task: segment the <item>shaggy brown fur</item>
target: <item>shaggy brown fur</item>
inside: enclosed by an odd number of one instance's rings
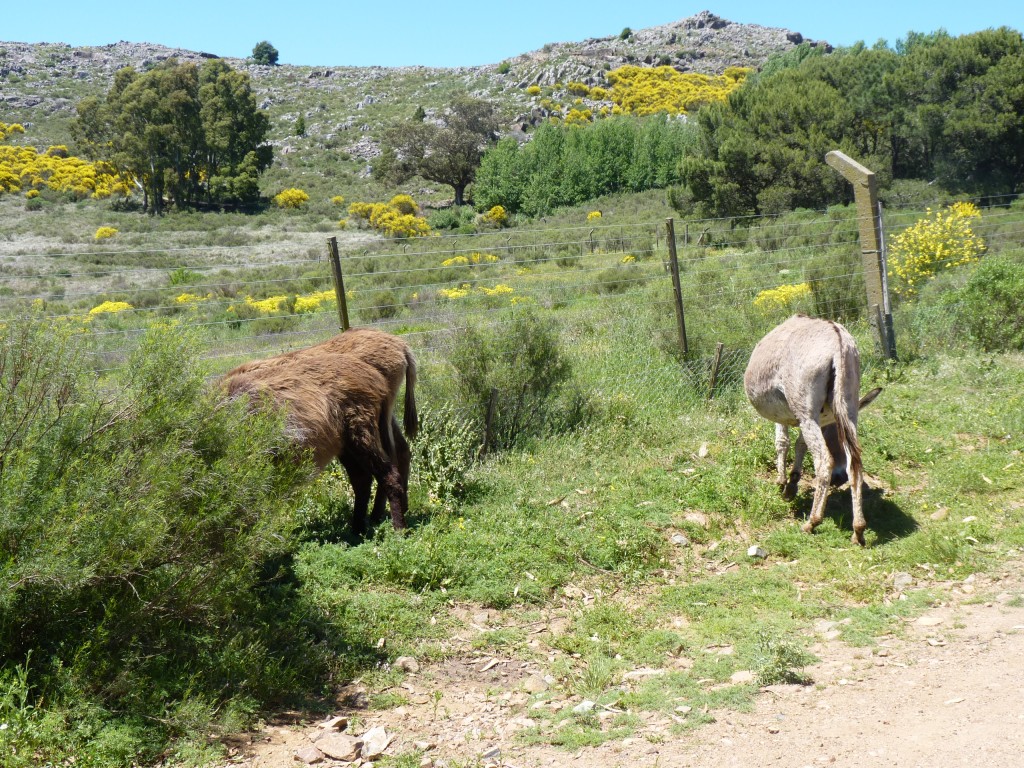
[[[856,430],[859,407],[860,365],[858,352],[852,336],[838,323],[796,315],[770,331],[755,347],[744,376],[745,390],[752,405],[764,417],[775,422],[778,480],[788,498],[794,496],[804,454],[798,445],[798,461],[787,483],[785,472],[789,441],[788,427],[799,426],[800,440],[812,453],[815,468],[816,488],[810,516],[803,529],[811,533],[822,520],[835,462],[822,433],[822,425],[834,423],[839,450],[846,455],[853,503],[853,542],[863,545],[866,525],[862,507],[862,475],[861,452]]]
[[[394,397],[389,381],[375,368],[356,357],[314,347],[284,356],[287,360],[243,365],[225,375],[221,383],[229,397],[248,395],[256,408],[269,404],[286,409],[286,428],[291,439],[301,448],[310,450],[316,466],[321,470],[335,458],[344,466],[352,483],[355,496],[352,528],[358,533],[364,532],[372,478],[376,479],[390,506],[392,522],[396,529],[404,528],[408,504],[406,487],[399,469],[384,446],[381,432],[391,424],[390,410]]]
[[[408,344],[398,336],[370,328],[350,329],[319,344],[270,358],[248,362],[231,371],[228,376],[261,368],[288,365],[297,360],[326,355],[351,355],[374,367],[388,381],[390,398],[386,412],[387,418],[380,428],[382,443],[386,452],[401,474],[403,487],[407,490],[411,463],[411,451],[406,437],[414,439],[418,430],[418,419],[415,398],[415,387],[417,375],[416,361]],[[371,519],[377,521],[383,516],[386,499],[385,489],[378,484]],[[404,416],[404,436],[394,415],[394,406],[403,383],[405,387]],[[372,477],[354,477],[350,471],[349,475],[354,487],[372,483]]]

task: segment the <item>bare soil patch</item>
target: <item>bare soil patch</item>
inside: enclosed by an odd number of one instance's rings
[[[1019,556],[998,573],[939,585],[940,601],[872,649],[851,647],[837,639],[832,622],[818,622],[815,653],[821,661],[806,670],[815,683],[763,687],[751,712],[713,711],[715,721],[680,734],[670,718],[660,713],[640,713],[642,724],[632,736],[576,751],[548,745],[529,746],[517,735],[535,725],[530,690],[542,684],[546,671],[542,652],[534,662],[469,651],[408,674],[398,690],[408,703],[386,711],[367,711],[358,685],[345,692],[337,714],[353,718],[358,734],[381,725],[391,738],[385,756],[417,754],[416,763],[425,766],[501,766],[524,768],[579,766],[677,768],[693,766],[831,766],[864,768],[984,766],[988,768],[1010,768],[1024,763],[1024,561]],[[230,763],[248,768],[281,768],[303,764],[301,758],[325,731],[325,724],[281,721],[252,736],[251,743],[239,745]],[[325,758],[318,766],[365,766],[373,760],[342,761]],[[532,640],[543,648],[544,628]]]

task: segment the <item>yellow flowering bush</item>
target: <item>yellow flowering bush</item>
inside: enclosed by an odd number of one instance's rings
[[[387,203],[376,203],[354,202],[348,207],[349,215],[366,222],[372,227],[388,237],[411,237],[430,235],[431,228],[425,219],[417,215],[418,207],[410,195],[396,195]]]
[[[176,297],[175,301],[180,304],[196,304],[208,300],[210,296],[201,296],[185,292]]]
[[[508,214],[505,208],[500,205],[496,205],[481,215],[481,220],[485,223],[494,225],[500,227],[506,226],[509,222]]]
[[[583,125],[593,121],[593,112],[589,109],[585,109],[571,108],[565,116],[564,120],[566,125]]]
[[[621,262],[623,264],[628,264],[635,263],[637,260],[635,255],[630,254],[622,257]]]
[[[602,211],[598,210],[588,212],[587,217],[587,222],[592,222],[602,218]]]
[[[590,92],[590,87],[584,83],[576,81],[571,81],[567,84],[566,88],[569,93],[580,96],[587,96]]]
[[[419,208],[412,197],[407,194],[397,194],[388,202],[388,206],[397,210],[404,215],[415,215],[419,213]]]
[[[527,94],[531,96],[538,96],[541,92],[541,87],[536,84],[532,84],[525,89]]]
[[[456,299],[463,298],[469,295],[472,287],[468,284],[463,284],[457,288],[441,289],[437,292],[441,297],[449,299]]]
[[[345,200],[344,196],[336,195],[330,198],[330,202],[334,205],[340,206],[344,204]]]
[[[894,278],[892,288],[897,295],[908,297],[915,296],[921,284],[934,277],[939,268],[952,268],[976,261],[984,252],[986,247],[984,239],[972,231],[971,221],[981,217],[980,211],[974,204],[967,202],[958,202],[940,210],[927,209],[925,216],[896,236],[889,247],[889,277]]]
[[[782,285],[772,289],[767,289],[758,293],[753,302],[755,308],[767,314],[777,310],[790,310],[800,301],[811,297],[811,286],[805,282],[800,284]]]
[[[26,133],[24,127],[19,123],[6,124],[0,121],[0,141],[4,141],[15,133],[22,134]]]
[[[262,314],[272,314],[281,310],[288,300],[288,296],[280,295],[260,300],[254,299],[248,296],[245,299],[245,303],[250,307]]]
[[[722,101],[734,90],[739,87],[752,70],[748,68],[729,67],[721,77],[697,73],[680,73],[671,66],[645,67],[627,65],[608,72],[607,79],[611,86],[611,99],[615,105],[613,112],[642,115],[663,112],[671,114],[683,114],[704,103]]]
[[[513,288],[504,284],[498,284],[490,288],[482,286],[479,288],[480,292],[487,296],[498,296],[515,292]]]
[[[113,237],[118,234],[118,230],[112,227],[102,226],[97,229],[94,236],[96,241]]]
[[[468,283],[464,283],[455,288],[445,289],[441,289],[437,292],[441,297],[449,299],[460,299],[469,296],[474,290]],[[475,293],[487,297],[492,297],[505,295],[513,293],[514,289],[510,286],[503,284],[499,284],[492,287],[478,286],[475,290]]]
[[[15,134],[24,134],[24,128],[19,124],[0,123],[0,194],[36,190],[47,188],[64,193],[69,193],[78,199],[88,197],[101,198],[116,194],[129,195],[128,180],[120,176],[112,166],[105,162],[91,163],[70,155],[65,145],[50,146],[43,154],[29,146],[13,146],[1,143]]]
[[[41,195],[38,189],[33,188],[27,191],[25,195],[26,198],[31,200]]]
[[[475,265],[498,262],[499,258],[492,254],[483,254],[479,252],[474,252],[468,256],[464,255],[460,255],[452,257],[443,261],[442,266],[448,267],[474,264]]]
[[[325,290],[305,295],[301,295],[296,298],[295,307],[295,312],[298,314],[314,312],[320,309],[322,304],[332,302],[336,299],[334,289]]]
[[[297,209],[302,207],[309,199],[309,195],[301,189],[291,188],[283,191],[274,196],[273,200],[278,207],[285,209]]]
[[[88,313],[91,317],[109,313],[115,313],[135,309],[130,303],[120,301],[106,301],[91,309]]]

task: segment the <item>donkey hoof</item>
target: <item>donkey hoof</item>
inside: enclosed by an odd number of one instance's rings
[[[862,547],[866,546],[865,545],[865,540],[863,530],[859,531],[855,531],[851,538],[851,543],[856,544]]]
[[[805,522],[801,527],[801,529],[804,533],[813,534],[815,526],[809,522]]]

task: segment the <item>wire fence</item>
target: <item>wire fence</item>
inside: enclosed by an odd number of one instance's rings
[[[750,348],[773,326],[795,311],[840,320],[853,328],[862,344],[872,345],[856,211],[851,207],[803,211],[768,217],[674,221],[674,245],[678,255],[679,291],[674,291],[666,221],[502,230],[403,240],[383,240],[363,231],[337,233],[346,299],[352,325],[372,325],[405,337],[431,375],[450,375],[446,363],[451,345],[463,329],[498,329],[525,310],[557,317],[581,362],[612,349],[619,361],[587,366],[589,387],[608,393],[675,381],[695,402],[738,389]],[[307,233],[299,240],[275,244],[274,254],[249,259],[250,245],[119,250],[95,245],[69,247],[65,252],[24,253],[0,272],[0,316],[28,313],[42,320],[78,323],[92,338],[97,372],[107,372],[124,366],[134,342],[153,322],[175,322],[194,328],[212,372],[222,372],[243,361],[307,346],[337,333],[340,327],[326,233]],[[1024,236],[1024,207],[1017,198],[987,200],[973,226],[988,252],[1020,252]],[[928,214],[919,207],[883,211],[883,223],[887,242]]]

